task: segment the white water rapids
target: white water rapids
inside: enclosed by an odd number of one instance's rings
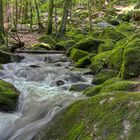
[[[64,108],[80,98],[83,98],[80,93],[72,92],[68,90],[70,86],[74,83],[80,82],[85,83],[90,83],[91,78],[90,80],[89,76],[82,75],[81,73],[75,72],[70,71],[69,66],[70,68],[70,62],[66,60],[66,56],[60,54],[56,55],[25,55],[25,59],[24,59],[19,63],[12,63],[3,65],[4,69],[3,71],[0,71],[0,79],[2,79],[13,84],[21,93],[18,104],[16,112],[12,113],[4,113],[0,112],[0,140],[30,140],[42,129],[47,126],[48,122],[59,112]],[[59,80],[64,81],[65,85],[58,86],[56,84]],[[54,62],[56,63],[51,63]]]

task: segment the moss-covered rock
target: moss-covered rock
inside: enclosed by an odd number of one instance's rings
[[[90,55],[89,54],[88,52],[77,49],[73,48],[70,54],[70,58],[74,61],[76,62],[80,59],[85,57],[86,56]]]
[[[67,50],[71,47],[76,43],[75,41],[71,39],[72,40],[64,40],[57,43],[57,45],[62,46],[66,49],[64,50]]]
[[[18,55],[16,55],[11,53],[5,52],[0,50],[0,63],[2,64],[14,62],[17,61],[15,62],[19,62],[25,57]]]
[[[94,96],[100,93],[100,92],[103,87],[107,87],[106,86],[114,83],[122,80],[123,79],[117,78],[112,78],[105,81],[105,82],[96,86],[90,87],[83,91],[83,94],[87,96]]]
[[[82,58],[77,61],[76,66],[78,68],[84,68],[90,65],[91,63],[91,55],[87,55],[89,56],[86,56]]]
[[[120,139],[125,140],[139,140],[140,136],[140,124],[139,120],[140,108],[139,100],[140,102],[140,93],[136,92],[126,92],[122,91],[120,92],[116,92],[113,94],[107,94],[95,96],[94,97],[78,101],[74,103],[69,107],[62,112],[58,114],[57,115],[46,128],[39,133],[36,137],[37,140],[55,139],[68,140],[98,140],[96,139],[103,140],[116,140]]]
[[[99,54],[101,52],[112,50],[115,45],[115,42],[110,39],[107,39],[103,42],[105,43],[101,43],[98,48],[98,49]]]
[[[84,94],[88,96],[93,96],[99,94],[107,93],[107,92],[122,91],[137,91],[140,89],[136,87],[140,87],[140,82],[130,81],[123,80],[119,78],[112,78],[108,80],[107,80],[103,83],[99,85],[91,87],[86,89],[83,93]]]
[[[70,88],[70,89],[68,90],[73,91],[79,92],[84,90],[92,86],[89,84],[79,83],[75,83],[77,84],[73,84]]]
[[[53,46],[50,45],[45,43],[39,43],[32,45],[31,50],[50,50],[54,49]]]
[[[6,82],[2,80],[0,80],[0,111],[9,112],[15,111],[16,109],[16,107],[19,95],[20,95],[19,91],[11,84]]]
[[[103,69],[97,74],[96,74],[92,81],[92,84],[95,85],[101,84],[105,82],[107,80],[116,76],[117,75],[117,71],[116,71],[109,69]]]
[[[105,28],[101,34],[100,33],[99,39],[103,39],[103,40],[107,39],[111,39],[115,41],[119,41],[120,39],[125,38],[125,35],[123,34],[119,31],[114,28]]]
[[[56,45],[56,41],[50,36],[48,35],[45,35],[41,36],[38,40],[40,41],[38,42],[45,43],[55,45]]]
[[[93,37],[89,37],[81,40],[72,47],[75,48],[85,51],[90,52],[97,52],[98,47],[100,43],[103,43],[103,41],[97,39],[91,38]]]
[[[118,26],[117,27],[118,30],[122,32],[124,33],[122,34],[125,34],[127,36],[133,34],[135,31],[134,27],[131,25],[129,24],[131,23],[125,22],[123,23]]]
[[[124,51],[123,58],[123,62],[121,70],[121,77],[126,79],[137,76],[140,74],[140,39],[138,38],[137,38],[133,40],[126,45]]]
[[[107,52],[103,52],[98,54],[94,57],[91,59],[91,68],[95,74],[99,72],[100,70],[104,68],[108,68],[110,59],[110,55],[112,51],[105,51]]]

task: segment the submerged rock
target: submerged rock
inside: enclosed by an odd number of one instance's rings
[[[0,80],[0,111],[9,112],[15,111],[16,109],[18,98],[20,94],[20,93],[13,85],[2,80]]]

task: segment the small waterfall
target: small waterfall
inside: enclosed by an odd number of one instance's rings
[[[79,82],[83,82],[90,83],[91,78],[84,76],[78,72],[74,72],[70,71],[71,65],[69,61],[66,61],[66,56],[61,54],[56,55],[52,54],[53,55],[23,55],[26,57],[19,63],[12,63],[3,65],[4,70],[0,72],[0,79],[2,79],[13,84],[21,93],[18,104],[16,112],[10,114],[8,113],[0,113],[0,140],[30,140],[42,129],[47,126],[48,122],[50,122],[53,117],[63,109],[68,106],[75,101],[84,97],[80,94],[75,92],[71,92],[67,89],[74,83]],[[62,85],[57,86],[56,82],[60,80],[64,82]],[[60,65],[56,65],[59,61]]]

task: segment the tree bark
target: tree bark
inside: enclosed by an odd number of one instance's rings
[[[4,39],[4,27],[3,14],[3,0],[0,0],[0,44],[3,44],[5,42]]]

